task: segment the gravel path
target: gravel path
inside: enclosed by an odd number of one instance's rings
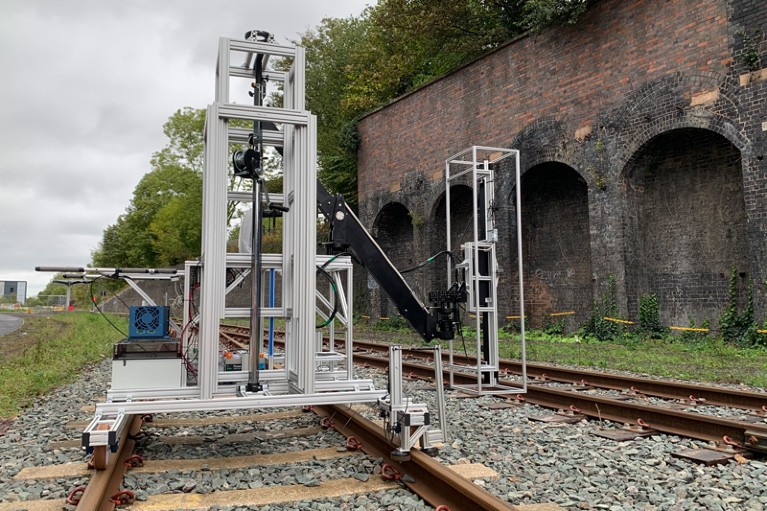
[[[660,434],[620,444],[590,434],[600,423],[583,421],[574,425],[545,424],[529,421],[528,416],[549,415],[551,411],[528,404],[520,408],[490,409],[487,405],[500,400],[484,397],[465,399],[448,399],[450,438],[438,457],[445,463],[481,463],[500,473],[498,478],[477,481],[493,493],[513,504],[555,503],[569,510],[597,509],[613,511],[708,510],[757,511],[767,509],[767,464],[761,459],[706,468],[670,457],[672,452],[704,445],[700,442]],[[85,371],[79,384],[64,386],[26,410],[0,439],[0,503],[43,498],[63,498],[70,489],[87,481],[80,479],[59,479],[43,481],[17,481],[12,478],[24,467],[69,462],[84,462],[85,456],[79,449],[51,449],[52,442],[79,439],[79,431],[63,427],[70,420],[90,420],[93,414],[81,411],[82,405],[92,405],[96,398],[103,395],[109,379],[110,364],[105,362]],[[367,477],[380,462],[364,455],[351,460],[317,460],[294,465],[290,468],[264,466],[245,469],[129,475],[125,486],[139,490],[139,499],[158,491],[186,491],[206,493],[222,489],[248,488],[284,484],[304,484],[309,486],[323,480],[341,477]],[[336,432],[323,432],[313,436],[272,440],[243,445],[212,442],[196,446],[167,446],[158,452],[157,458],[229,456],[340,445]],[[408,492],[402,490],[330,500],[266,506],[259,509],[275,511],[304,509],[357,511],[431,509]],[[261,429],[263,425],[256,423],[244,425],[221,425],[219,430],[206,429],[204,434],[215,436]],[[427,389],[425,382],[406,382],[406,389],[417,401],[433,401],[435,393]],[[290,427],[317,425],[310,415],[295,417]],[[153,433],[164,435],[199,434],[195,429],[185,431],[164,428]],[[373,377],[384,387],[385,375],[370,370],[360,370],[362,377]],[[144,440],[147,450],[158,440],[152,435]],[[245,511],[245,508],[221,507],[216,511]],[[172,419],[194,414],[171,414]],[[619,427],[604,422],[605,427]]]

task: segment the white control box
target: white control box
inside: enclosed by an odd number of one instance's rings
[[[147,389],[175,389],[180,388],[182,381],[183,362],[181,358],[156,358],[154,359],[121,359],[113,360],[112,367],[112,390]]]

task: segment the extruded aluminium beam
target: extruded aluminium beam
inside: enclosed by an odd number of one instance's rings
[[[229,74],[231,77],[253,79],[254,73],[253,68],[248,68],[240,66],[229,66]],[[269,81],[282,82],[286,79],[286,73],[273,71],[265,71],[261,74]]]
[[[309,121],[310,114],[305,111],[282,109],[278,109],[267,107],[244,105],[228,103],[218,106],[218,114],[220,118],[231,119],[240,119],[252,121],[271,122],[277,124],[289,124],[297,126],[306,126]]]
[[[261,134],[262,140],[265,146],[279,147],[283,147],[284,137],[283,132],[278,130],[262,129]],[[244,144],[248,143],[250,137],[253,133],[253,129],[229,126],[229,144],[237,143]]]
[[[255,53],[260,53],[266,55],[285,57],[294,57],[296,53],[296,48],[291,46],[283,46],[271,43],[258,42],[235,39],[228,39],[230,51],[234,52]]]
[[[152,414],[165,412],[208,411],[235,409],[243,409],[332,404],[348,404],[370,402],[375,402],[387,394],[386,390],[369,390],[365,391],[350,391],[304,394],[291,394],[272,396],[263,396],[253,395],[246,397],[237,397],[210,399],[173,400],[160,400],[143,402],[105,403],[96,404],[96,412],[104,414],[117,414],[121,412],[128,414]]]

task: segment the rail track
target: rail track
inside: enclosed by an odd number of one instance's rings
[[[543,364],[527,363],[528,390],[523,399],[529,403],[557,410],[563,421],[587,417],[615,422],[625,426],[619,431],[603,431],[603,435],[620,440],[661,432],[711,442],[721,454],[717,455],[706,452],[685,453],[686,457],[704,463],[718,463],[734,455],[748,455],[767,452],[767,393],[740,390],[716,386],[655,379],[585,370],[569,369]],[[382,369],[388,367],[388,344],[355,340],[354,362]],[[431,357],[431,352],[409,351],[409,359],[403,362],[403,372],[417,378],[429,379],[433,373],[433,367],[419,363]],[[521,365],[518,361],[501,360],[500,367],[501,384],[520,387]],[[454,353],[454,363],[458,366],[475,364],[474,359]],[[459,369],[455,374],[457,383],[472,383],[476,377],[461,374]],[[718,409],[730,409],[729,416],[723,417],[715,413]],[[442,356],[447,362],[447,353]]]
[[[337,431],[325,432],[325,436],[334,438],[335,444],[288,453],[250,454],[199,459],[154,459],[152,445],[140,436],[150,432],[153,438],[174,419],[161,419],[146,423],[147,417],[136,417],[119,444],[120,452],[109,454],[106,471],[94,471],[74,463],[44,467],[29,467],[18,474],[17,478],[64,478],[71,472],[91,477],[88,486],[73,488],[68,498],[70,509],[108,511],[127,504],[136,511],[159,511],[167,509],[204,509],[224,505],[260,505],[297,499],[336,498],[353,493],[385,492],[405,486],[436,509],[454,511],[462,509],[494,510],[517,509],[459,476],[452,469],[415,450],[409,462],[398,463],[388,458],[392,445],[381,427],[371,422],[355,409],[339,406],[322,406],[313,409],[313,427],[294,434],[317,435],[319,421]],[[740,455],[744,456],[767,451],[767,394],[680,382],[664,381],[592,371],[574,370],[539,364],[527,364],[528,390],[523,401],[557,410],[548,420],[555,422],[577,421],[587,417],[616,422],[625,426],[603,431],[604,435],[619,441],[661,432],[708,441],[719,445],[719,457],[692,453],[688,458],[707,464]],[[185,484],[177,478],[173,488],[161,494],[134,495],[131,488],[144,487],[141,474],[161,472],[184,474],[201,470],[210,471],[283,464],[295,467],[307,462],[316,463],[338,456],[365,456],[376,467],[354,476],[260,488],[216,489],[196,493],[191,477]],[[387,344],[355,341],[355,361],[373,368],[384,368],[388,365]],[[433,375],[433,367],[428,362],[431,353],[412,351],[402,369],[410,378],[427,380]],[[258,424],[277,419],[270,414],[237,417],[223,414],[203,419],[213,423]],[[247,327],[224,328],[223,341],[236,348],[247,347]],[[501,374],[504,385],[520,385],[520,367],[517,361],[502,361]],[[63,509],[61,500],[25,501],[22,508],[31,511],[50,511]],[[207,447],[218,442],[249,442],[242,434],[220,435],[211,441],[201,429],[200,443]],[[195,419],[182,418],[175,421],[176,426],[192,430],[203,425]],[[729,418],[713,415],[708,410],[721,407],[731,410]],[[19,510],[19,503],[0,503],[0,511]],[[470,360],[454,354],[455,365],[469,364]],[[135,447],[145,456],[144,461],[132,456]],[[346,445],[357,448],[361,443],[363,452],[348,452]],[[475,378],[454,373],[458,380]],[[504,395],[498,404],[503,405],[510,401]],[[260,442],[271,435],[261,434]],[[296,415],[296,410],[283,413]]]
[[[329,405],[310,409],[288,409],[274,413],[243,414],[210,412],[163,418],[133,416],[130,428],[124,430],[117,452],[109,454],[105,470],[94,470],[83,463],[67,463],[25,468],[14,477],[20,483],[39,481],[55,481],[51,486],[90,477],[88,484],[70,488],[66,503],[55,499],[0,504],[0,511],[58,511],[65,509],[104,511],[125,507],[134,511],[206,510],[223,506],[255,506],[313,500],[347,498],[351,495],[408,490],[419,497],[412,500],[415,509],[510,511],[516,509],[428,456],[417,451],[408,462],[397,462],[388,457],[393,445],[380,426],[364,417],[374,414],[366,405],[346,406]],[[251,471],[265,466],[296,475],[292,484],[277,484]],[[168,484],[164,491],[156,491],[146,480],[149,474],[167,474]],[[213,486],[195,489],[204,484],[194,474],[216,474],[219,470],[227,476],[213,476]],[[88,422],[84,420],[69,423],[67,428],[74,433]],[[234,485],[246,480],[251,484],[244,488]],[[286,446],[288,438],[297,439]],[[428,504],[417,504],[419,498]]]

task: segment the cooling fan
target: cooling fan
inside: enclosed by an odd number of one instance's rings
[[[129,333],[129,338],[163,338],[168,336],[168,307],[162,306],[136,306],[130,308]]]

